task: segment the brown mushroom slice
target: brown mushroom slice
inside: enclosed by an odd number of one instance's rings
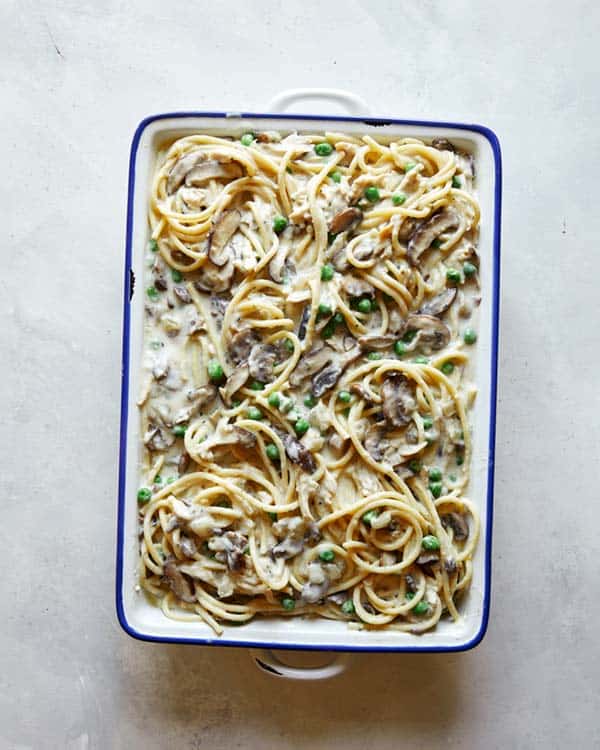
[[[383,383],[381,388],[382,406],[384,416],[388,425],[394,427],[398,427],[405,426],[410,423],[412,414],[417,406],[411,390],[408,379],[403,374],[395,374],[386,378]]]
[[[248,358],[249,374],[256,380],[262,383],[267,383],[273,381],[273,368],[278,356],[278,349],[272,345],[259,343],[254,345],[251,350]]]
[[[448,310],[456,298],[457,294],[457,290],[456,287],[451,287],[446,289],[442,292],[429,300],[419,308],[417,315],[426,315],[438,317]]]
[[[247,360],[254,345],[260,341],[259,335],[253,328],[245,327],[233,336],[229,345],[228,350],[229,356],[235,365],[237,365]]]
[[[189,466],[190,462],[190,457],[188,453],[184,450],[181,454],[178,461],[178,471],[179,475],[185,474]]]
[[[225,179],[230,180],[239,178],[243,175],[243,171],[240,165],[235,162],[227,163],[223,164],[216,160],[209,160],[195,167],[186,174],[185,179],[185,185],[188,187],[198,187],[210,180],[215,179]]]
[[[177,190],[183,182],[187,174],[198,165],[207,160],[207,154],[203,151],[196,150],[186,154],[177,161],[171,170],[167,182],[167,193],[171,194]]]
[[[333,234],[338,234],[342,232],[350,230],[359,224],[363,217],[362,211],[355,207],[348,207],[334,215],[329,225],[328,231]]]
[[[365,449],[374,460],[380,462],[383,457],[385,449],[389,446],[389,442],[385,439],[383,430],[378,425],[372,425],[367,431],[365,436],[364,445]]]
[[[217,293],[227,291],[230,287],[235,271],[233,261],[230,257],[224,265],[220,267],[209,261],[200,269],[199,278],[194,282],[194,286],[200,291]]]
[[[307,326],[310,318],[311,311],[311,307],[312,306],[308,305],[304,308],[301,319],[299,323],[298,332],[298,337],[300,341],[303,341],[306,335]]]
[[[213,401],[217,395],[217,390],[215,386],[211,384],[205,385],[197,388],[188,390],[186,397],[188,401],[192,403],[194,412],[199,410]]]
[[[440,560],[439,552],[435,551],[428,551],[420,554],[416,561],[417,564],[423,566],[434,564],[439,562]]]
[[[349,364],[360,356],[362,352],[360,346],[356,346],[342,355],[337,355],[334,361],[324,368],[313,377],[311,390],[314,397],[319,398],[328,390],[334,387],[342,373]]]
[[[447,231],[457,229],[460,225],[460,218],[452,209],[446,208],[442,208],[436,212],[428,219],[420,224],[412,234],[408,243],[407,256],[412,265],[417,265],[421,256],[441,234]]]
[[[177,567],[175,561],[171,560],[164,564],[164,575],[170,588],[178,599],[191,604],[197,600],[193,592],[191,583]]]
[[[225,386],[220,389],[221,395],[226,404],[230,405],[233,397],[245,384],[249,376],[249,367],[246,365],[236,367],[232,374],[227,379]]]
[[[289,376],[289,382],[292,387],[300,385],[304,379],[311,376],[316,373],[332,361],[334,354],[331,348],[325,346],[321,343],[317,343],[306,353],[300,358],[295,368]]]
[[[374,292],[374,288],[370,283],[351,275],[345,277],[342,283],[343,287],[348,294],[353,297],[369,296],[373,296]]]
[[[464,516],[456,512],[453,511],[445,514],[441,517],[442,524],[446,527],[450,526],[453,530],[454,534],[454,539],[458,541],[463,541],[467,539],[469,535],[469,526]]]
[[[452,143],[448,139],[444,138],[434,138],[431,143],[432,147],[438,150],[455,152],[457,150]]]
[[[181,551],[185,557],[192,558],[197,552],[197,548],[194,540],[182,534],[179,539],[179,546]],[[171,518],[175,518],[174,516]]]
[[[176,285],[173,287],[173,291],[178,300],[184,304],[188,304],[192,302],[192,299],[187,289],[184,285]]]
[[[245,566],[245,558],[244,551],[248,545],[248,538],[239,532],[233,531],[228,531],[221,535],[212,537],[208,542],[208,549],[216,553],[215,558],[220,562],[226,563],[230,571],[235,572],[241,571]]]
[[[305,471],[312,474],[316,469],[317,465],[312,453],[304,446],[292,435],[281,430],[276,430],[282,441],[288,458],[294,463],[298,464]]]
[[[291,559],[301,553],[304,549],[306,542],[316,542],[320,536],[318,528],[314,522],[308,522],[303,518],[299,516],[293,516],[278,520],[272,527],[274,533],[279,541],[271,551],[273,558]]]
[[[229,241],[238,228],[241,222],[241,212],[236,209],[223,211],[214,223],[208,241],[208,254],[211,261],[216,265],[220,267],[225,265],[232,256],[231,250],[226,250],[226,246]]]
[[[414,342],[428,346],[435,351],[442,349],[449,343],[451,336],[451,332],[448,326],[436,317],[428,315],[414,314],[408,317],[406,321],[406,328],[410,331],[417,331],[417,337],[415,337]]]
[[[391,334],[386,334],[384,335],[367,335],[359,337],[358,340],[359,345],[364,349],[371,350],[384,350],[392,347],[398,337]]]
[[[211,460],[213,457],[213,450],[227,446],[236,445],[243,448],[253,448],[256,444],[256,437],[253,432],[233,424],[227,423],[226,418],[220,420],[214,433],[203,442],[198,444],[197,451],[201,458]]]
[[[375,403],[370,392],[368,392],[366,388],[362,384],[358,383],[353,383],[350,387],[350,391],[358,396],[369,406],[373,405]]]

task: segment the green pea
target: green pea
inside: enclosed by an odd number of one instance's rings
[[[364,194],[365,198],[369,201],[373,203],[380,199],[380,193],[377,187],[373,186],[370,186],[365,189]]]
[[[159,297],[159,293],[157,289],[153,286],[149,286],[146,291],[147,295],[151,300],[156,301]]]
[[[412,459],[409,463],[409,467],[412,472],[414,473],[418,473],[421,471],[422,467],[422,463],[417,459]]]
[[[251,145],[255,138],[254,133],[250,132],[243,134],[240,139],[242,145],[247,146]]]
[[[406,343],[411,343],[417,334],[417,330],[408,330],[402,337],[402,341]]]
[[[351,395],[349,391],[345,390],[341,390],[338,394],[337,398],[342,402],[345,403],[349,403],[351,400]]]
[[[161,484],[163,481],[162,475],[158,474],[154,477],[154,484]]]
[[[395,342],[394,346],[394,350],[397,355],[400,356],[404,355],[406,352],[406,347],[404,343],[400,340],[399,340]]]
[[[177,479],[175,476],[169,476],[166,481],[167,485],[174,483]]]
[[[399,193],[397,194],[392,195],[392,201],[393,205],[397,206],[401,205],[406,201],[407,197],[404,193]]]
[[[328,238],[328,245],[332,245],[335,240],[337,236],[337,233],[330,232],[329,231],[327,236]]]
[[[270,406],[275,408],[279,408],[281,401],[281,400],[280,396],[278,392],[274,392],[268,395],[268,403]]]
[[[448,280],[453,283],[461,283],[462,277],[460,271],[456,269],[450,268],[446,270],[446,276]]]
[[[308,430],[310,426],[308,421],[302,418],[296,421],[294,425],[294,429],[296,434],[300,436],[305,434]]]
[[[455,175],[452,178],[452,187],[455,188],[461,188],[461,182],[459,178]]]
[[[342,175],[340,171],[339,170],[335,170],[329,173],[329,177],[336,183],[340,183],[341,181]]]
[[[345,321],[343,314],[340,312],[336,312],[333,317],[333,321],[335,325],[340,325],[344,323]]]
[[[449,481],[454,482],[458,481],[457,480],[457,476],[454,474],[449,474],[448,477]]]
[[[332,281],[334,274],[334,267],[330,264],[324,264],[321,269],[321,281]]]
[[[316,154],[320,156],[328,156],[332,153],[333,149],[332,145],[327,142],[322,142],[315,145],[314,149]]]
[[[366,526],[371,527],[372,521],[376,519],[379,513],[374,509],[372,509],[363,514],[362,519],[363,522]]]
[[[279,459],[279,451],[276,445],[271,443],[266,446],[265,451],[268,458],[274,461]]]
[[[222,367],[218,360],[213,359],[208,362],[207,367],[207,372],[210,380],[214,382],[220,382],[224,377],[224,372]]]
[[[441,482],[430,482],[429,484],[429,488],[434,498],[436,498],[436,499],[440,497],[442,492],[442,486]]]
[[[158,350],[163,346],[162,342],[156,340],[150,342],[150,348],[154,350]]]
[[[440,543],[438,539],[435,535],[425,535],[422,540],[422,547],[429,551],[436,551],[440,549]]]
[[[464,341],[467,345],[471,345],[475,343],[477,339],[477,334],[475,330],[471,328],[466,328],[463,334]]]
[[[324,303],[320,303],[318,307],[318,313],[323,316],[331,315],[332,311],[332,310],[331,306]]]
[[[465,277],[469,278],[473,276],[477,271],[477,267],[473,264],[472,263],[467,261],[463,265],[463,272],[465,276]]]
[[[258,421],[262,420],[263,416],[261,410],[256,407],[249,407],[246,413],[248,419]]]
[[[411,170],[416,167],[416,164],[412,162],[410,162],[404,165],[404,169],[405,173],[407,173]]]
[[[288,224],[288,219],[280,215],[274,217],[272,226],[275,233],[279,234],[287,228]]]
[[[422,615],[426,614],[429,610],[429,606],[427,602],[420,600],[411,610],[417,615]]]
[[[432,467],[429,471],[428,475],[431,482],[439,482],[442,478],[442,472],[440,468],[438,467]]]
[[[183,438],[187,429],[187,425],[179,424],[180,425],[175,425],[172,430],[174,435],[179,438]]]
[[[433,420],[430,416],[426,416],[422,418],[423,423],[423,427],[426,431],[427,430],[431,429],[433,425]]]
[[[335,553],[331,550],[324,550],[319,553],[319,558],[324,562],[328,563],[332,562],[335,558]]]
[[[375,361],[380,360],[383,358],[383,354],[379,352],[369,352],[367,355],[367,359],[371,361]]]
[[[276,522],[278,517],[276,513],[274,512],[269,512],[268,515],[270,519],[272,522]]]
[[[457,454],[456,459],[456,463],[458,466],[462,466],[464,463],[464,455],[462,454]]]
[[[413,362],[419,364],[427,364],[429,363],[429,359],[423,355],[419,355],[413,359]]]
[[[367,314],[371,312],[372,308],[371,300],[365,298],[360,300],[357,305],[357,308],[359,312]]]
[[[454,370],[454,365],[451,361],[447,361],[442,364],[442,365],[440,369],[446,375],[451,375]]]
[[[265,384],[259,381],[253,381],[251,385],[250,386],[251,390],[256,391],[260,391],[264,390],[265,386]]]
[[[295,606],[295,600],[291,598],[287,597],[286,597],[281,600],[281,602],[282,606],[285,610],[290,611],[294,610]]]
[[[140,504],[145,504],[150,501],[151,497],[152,497],[152,493],[150,489],[145,487],[143,487],[138,490],[137,495],[137,499]]]
[[[171,273],[172,278],[175,283],[179,283],[182,281],[183,277],[182,273],[177,269],[173,269],[172,268]]]
[[[305,397],[303,401],[304,405],[308,408],[311,408],[315,406],[317,402],[317,399],[311,394],[310,394]]]
[[[334,335],[335,331],[335,324],[333,320],[330,320],[323,328],[321,331],[321,337],[324,339],[329,339]]]
[[[235,408],[239,407],[241,405],[241,401],[238,399],[232,399],[232,406]]]
[[[158,251],[159,249],[158,243],[157,243],[156,239],[150,239],[148,246],[149,250],[154,253]]]
[[[355,608],[352,600],[351,599],[347,599],[347,600],[343,602],[341,606],[341,610],[347,615],[351,615],[355,614]]]
[[[294,343],[291,339],[287,338],[284,341],[284,346],[289,353],[293,353],[295,346],[294,348]]]
[[[410,600],[414,599],[415,595],[415,592],[409,591],[408,590],[405,594],[405,599],[410,601]]]
[[[442,246],[443,243],[442,242],[438,237],[431,242],[431,247],[438,249]]]

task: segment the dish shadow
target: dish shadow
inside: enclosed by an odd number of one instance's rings
[[[181,750],[195,750],[205,747],[248,747],[250,731],[266,747],[325,747],[346,737],[346,746],[352,747],[361,736],[364,740],[367,726],[372,740],[403,736],[440,738],[449,734],[464,717],[465,683],[471,654],[354,654],[345,672],[334,678],[317,682],[288,680],[266,674],[257,667],[249,649],[148,644],[130,641],[127,658],[129,666],[121,686],[128,697],[133,696],[134,706],[130,701],[123,718],[148,727],[148,716],[162,737],[158,747],[174,741]],[[149,733],[147,747],[154,747]]]

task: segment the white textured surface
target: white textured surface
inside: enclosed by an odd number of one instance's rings
[[[0,748],[89,748],[357,748],[520,748],[599,747],[600,673],[598,582],[599,304],[599,189],[598,7],[594,2],[443,2],[313,3],[175,3],[109,0],[4,1],[0,7],[0,34],[3,252],[8,264],[2,278],[3,409],[1,455],[4,468],[2,668],[0,682]],[[113,591],[122,265],[128,147],[135,125],[147,113],[180,109],[259,109],[283,86],[342,86],[363,95],[376,114],[482,122],[494,128],[502,141],[505,168],[502,324],[492,616],[488,635],[477,651],[455,656],[358,656],[345,676],[317,686],[279,682],[256,671],[245,651],[140,644],[127,638],[115,623]]]

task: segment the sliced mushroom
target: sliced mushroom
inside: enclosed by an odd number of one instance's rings
[[[288,458],[294,463],[298,464],[305,472],[312,473],[316,470],[317,465],[312,453],[299,441],[292,435],[279,430],[276,430],[282,441]]]
[[[192,302],[192,299],[187,289],[184,285],[176,285],[172,288],[175,295],[181,303],[188,304]]]
[[[199,164],[207,160],[207,154],[203,151],[196,150],[186,154],[177,161],[170,172],[167,183],[167,193],[171,194],[177,190],[183,182],[188,172],[189,172]]]
[[[360,397],[368,406],[373,405],[374,402],[370,394],[362,384],[358,383],[353,383],[350,387],[350,391]]]
[[[440,559],[439,552],[435,551],[428,551],[420,554],[416,561],[418,565],[428,565],[438,563]]]
[[[329,225],[329,232],[333,234],[338,234],[342,232],[350,230],[359,224],[363,217],[362,211],[355,207],[348,207],[334,215]]]
[[[364,444],[365,449],[375,461],[381,461],[383,457],[385,448],[390,444],[384,439],[384,431],[376,425],[372,425],[366,432]]]
[[[371,296],[374,294],[374,287],[369,283],[361,279],[354,276],[347,276],[343,279],[342,285],[346,292],[352,297]]]
[[[178,461],[178,471],[179,475],[185,474],[189,466],[190,462],[190,457],[188,453],[184,450],[181,454]]]
[[[448,310],[454,301],[457,295],[457,291],[456,287],[449,287],[439,294],[429,300],[420,307],[417,314],[421,314],[433,316],[439,316]]]
[[[332,389],[347,366],[361,355],[362,351],[360,346],[356,345],[351,349],[342,354],[336,354],[334,360],[313,377],[311,390],[314,397],[319,398],[328,390]]]
[[[295,368],[288,378],[291,386],[295,387],[301,384],[304,379],[316,373],[332,361],[334,354],[331,348],[325,346],[321,343],[317,343],[305,354],[300,358]]]
[[[251,448],[255,446],[256,442],[256,437],[253,432],[233,424],[229,424],[226,418],[221,418],[214,433],[203,442],[198,445],[197,449],[198,453],[202,459],[212,460],[213,456],[213,450],[221,448],[225,446],[237,445],[244,448]]]
[[[300,515],[281,519],[274,523],[272,529],[276,536],[280,541],[275,545],[271,551],[272,557],[277,558],[290,559],[301,553],[304,549],[306,542],[316,542],[320,536],[318,528],[314,522],[306,522]]]
[[[444,138],[434,138],[431,143],[432,147],[438,150],[444,150],[448,151],[455,152],[456,150],[454,146],[448,139]]]
[[[406,426],[411,420],[411,416],[417,406],[411,390],[408,379],[403,374],[395,374],[386,378],[382,384],[381,391],[383,413],[387,423],[391,427],[397,427]]]
[[[251,350],[248,359],[249,373],[254,379],[263,383],[267,383],[273,381],[273,368],[278,356],[278,349],[272,345],[259,343],[254,345]]]
[[[216,160],[209,160],[195,167],[188,172],[185,177],[185,184],[189,187],[197,187],[210,180],[215,179],[225,179],[230,180],[239,178],[243,175],[243,171],[241,167],[238,163],[234,162],[223,164]]]
[[[207,405],[215,399],[217,394],[217,390],[215,386],[211,384],[205,385],[197,388],[188,390],[186,396],[187,400],[192,403],[195,412]]]
[[[398,337],[391,334],[387,334],[385,335],[366,335],[358,338],[358,342],[361,347],[367,350],[384,350],[392,347]]]
[[[324,598],[330,586],[330,580],[323,568],[319,563],[313,562],[308,565],[308,582],[302,587],[301,596],[302,600],[308,604],[313,604]]]
[[[223,211],[213,224],[213,227],[208,239],[208,254],[211,261],[216,265],[220,267],[225,265],[232,257],[231,249],[226,249],[227,244],[240,225],[241,219],[241,212],[236,209]]]
[[[335,252],[332,256],[332,263],[335,269],[341,273],[343,273],[347,271],[350,265],[348,259],[347,254],[346,247],[342,247]]]
[[[256,331],[249,327],[245,327],[233,336],[229,345],[228,350],[229,356],[233,363],[237,365],[247,360],[254,345],[260,341],[260,337]]]
[[[177,567],[175,561],[171,560],[164,564],[164,575],[170,588],[178,599],[188,603],[192,603],[196,601],[190,581],[185,577]]]
[[[449,230],[456,230],[460,225],[460,218],[453,210],[446,207],[437,211],[428,219],[420,224],[412,234],[408,244],[407,255],[409,260],[412,265],[416,265],[424,251],[428,249],[434,240],[438,238],[441,234]]]
[[[417,336],[414,341],[429,347],[435,351],[442,349],[449,343],[451,336],[451,332],[448,326],[436,317],[430,315],[420,314],[413,314],[408,317],[406,321],[406,326],[407,330],[418,331]]]
[[[229,405],[233,397],[245,384],[249,376],[249,370],[248,365],[245,365],[236,367],[232,374],[227,379],[225,386],[219,390],[225,403]]]
[[[179,546],[182,552],[185,556],[189,558],[193,557],[197,552],[197,548],[194,540],[182,534],[179,539]]]
[[[215,553],[215,558],[220,562],[226,563],[230,571],[237,572],[241,571],[245,566],[245,558],[244,551],[248,545],[248,539],[241,533],[234,531],[228,531],[221,535],[212,537],[208,542],[208,548]]]
[[[168,449],[175,441],[174,435],[170,432],[154,425],[149,427],[149,428],[144,437],[144,443],[149,449],[157,451],[163,451]]]
[[[307,305],[304,309],[299,325],[298,332],[298,337],[300,341],[304,340],[306,333],[307,325],[310,318],[311,310],[311,306]]]
[[[453,511],[446,514],[441,517],[442,524],[446,527],[450,526],[454,532],[454,539],[458,541],[462,541],[467,539],[469,535],[469,526],[464,516],[456,512]]]
[[[199,278],[194,281],[194,286],[199,290],[205,292],[223,292],[229,289],[235,272],[235,267],[232,259],[230,258],[223,266],[218,266],[210,261],[206,262],[199,271]]]

